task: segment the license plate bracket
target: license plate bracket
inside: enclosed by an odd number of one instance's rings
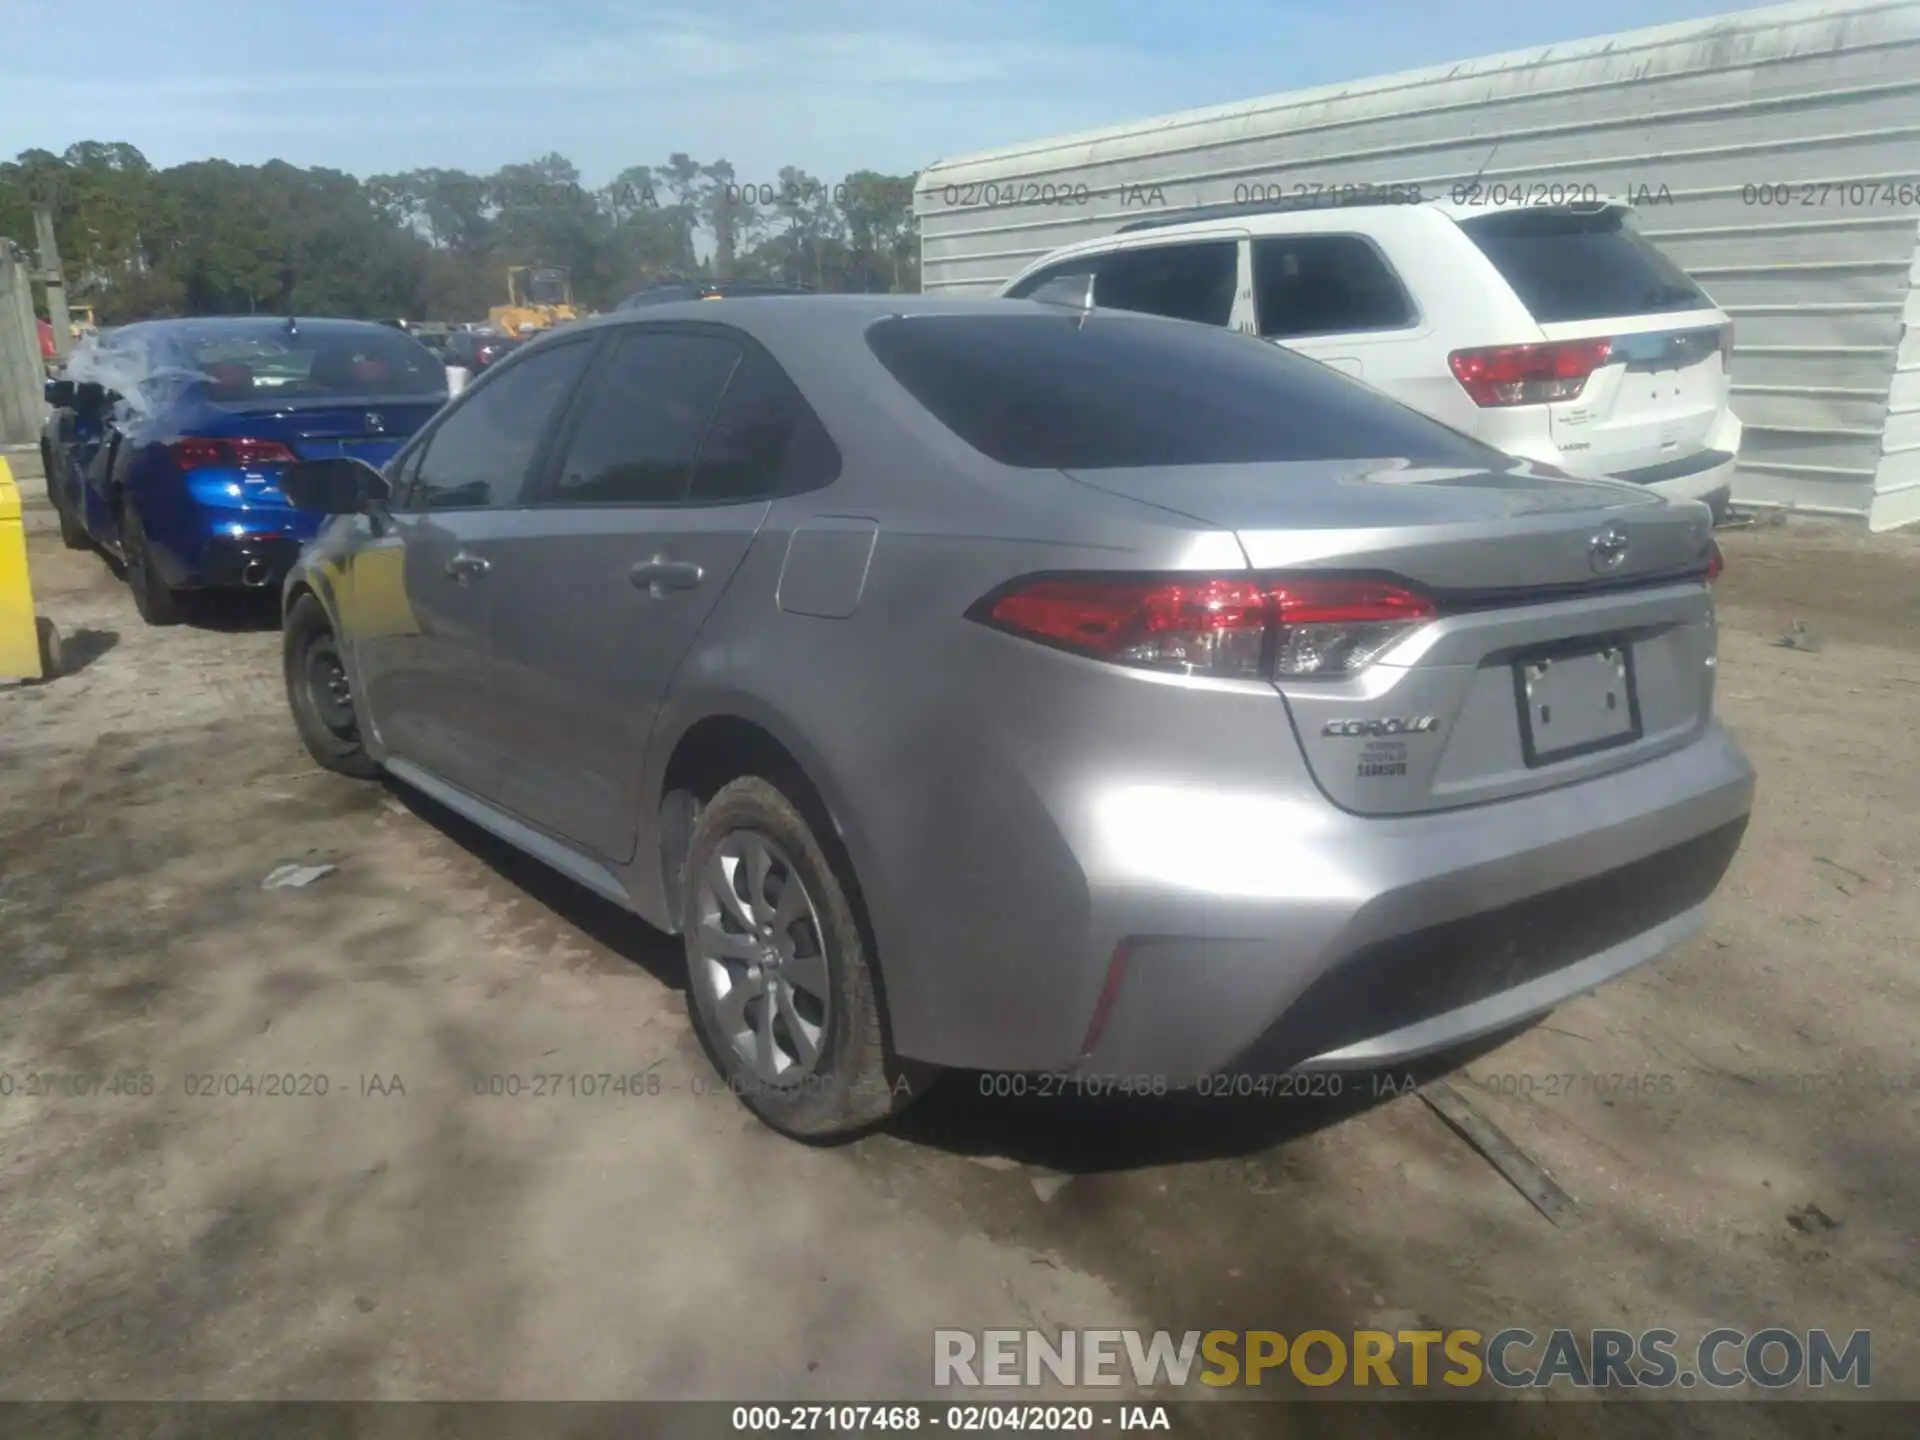
[[[1530,653],[1515,659],[1511,666],[1525,763],[1529,769],[1636,742],[1643,734],[1631,642],[1617,639]]]

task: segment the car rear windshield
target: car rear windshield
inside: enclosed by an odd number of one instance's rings
[[[445,367],[424,346],[397,331],[369,326],[365,330],[305,329],[298,332],[251,333],[211,330],[188,336],[184,344],[191,367],[209,377],[208,398],[227,402],[266,397],[309,398],[338,395],[357,397],[432,396],[446,391]]]
[[[1101,469],[1151,466],[1394,458],[1485,468],[1511,467],[1508,457],[1314,362],[1252,337],[1197,324],[1141,318],[1115,311],[1037,316],[1010,309],[1008,314],[923,315],[882,320],[868,331],[868,344],[885,367],[918,402],[969,445],[999,463],[1020,468]]]
[[[1615,208],[1592,212],[1539,209],[1505,211],[1461,222],[1461,228],[1501,273],[1538,323],[1546,324],[1710,308],[1712,302],[1681,269],[1629,226],[1626,211]]]

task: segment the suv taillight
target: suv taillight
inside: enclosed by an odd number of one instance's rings
[[[1725,569],[1724,557],[1716,541],[1710,539],[1708,557],[1705,577],[1709,585],[1717,580]]]
[[[293,463],[297,457],[279,441],[241,437],[188,437],[170,442],[168,449],[179,468],[187,471],[212,467],[251,468],[269,464]]]
[[[1730,321],[1722,327],[1720,337],[1720,351],[1723,362],[1723,370],[1730,366],[1734,351],[1735,335],[1735,324]]]
[[[1225,678],[1289,678],[1353,674],[1438,611],[1430,598],[1394,583],[1360,579],[1251,575],[1230,577],[1166,576],[1147,579],[1039,578],[997,593],[971,611],[971,617],[1010,633],[1093,658],[1141,668]]]
[[[1611,338],[1601,338],[1460,350],[1449,354],[1451,372],[1479,407],[1501,407],[1558,402],[1578,398],[1589,376],[1607,363],[1611,348]]]

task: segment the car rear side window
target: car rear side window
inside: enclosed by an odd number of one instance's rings
[[[840,472],[840,454],[819,420],[778,363],[757,348],[747,346],[728,383],[702,445],[688,497],[693,503],[725,504],[814,489],[831,482]]]
[[[1090,300],[1089,294],[1096,263],[1091,259],[1079,259],[1046,269],[1028,278],[1008,291],[1007,298],[1031,299],[1047,303],[1071,304],[1084,307]]]
[[[868,330],[869,345],[885,367],[928,411],[973,448],[1003,464],[1023,468],[1097,469],[1148,466],[1399,458],[1425,463],[1503,469],[1514,463],[1504,455],[1325,367],[1253,337],[1208,327],[1175,325],[1097,310],[1088,314],[925,315],[883,320]]]
[[[668,331],[634,331],[620,337],[611,356],[601,363],[546,503],[557,505],[639,505],[679,503],[686,498],[694,466],[721,396],[741,358],[741,346],[719,335]]]
[[[1224,327],[1230,322],[1238,283],[1238,241],[1227,240],[1139,247],[1111,252],[1099,257],[1094,300],[1099,307],[1140,312]]]
[[[1253,270],[1259,334],[1272,339],[1405,328],[1414,322],[1415,312],[1410,297],[1375,248],[1363,238],[1349,235],[1303,235],[1257,239],[1253,245]]]
[[[491,508],[517,505],[529,469],[558,413],[577,387],[594,346],[591,341],[577,341],[534,353],[481,381],[431,433],[404,500],[405,509]]]
[[[1510,210],[1462,221],[1461,228],[1502,275],[1537,322],[1547,324],[1711,308],[1714,304],[1682,270],[1629,226],[1626,211],[1612,208],[1588,212],[1547,209]]]

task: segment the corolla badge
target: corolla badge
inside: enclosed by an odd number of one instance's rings
[[[1592,538],[1589,545],[1590,561],[1595,573],[1608,573],[1618,569],[1625,560],[1629,549],[1629,540],[1625,531],[1618,526],[1609,526]]]

